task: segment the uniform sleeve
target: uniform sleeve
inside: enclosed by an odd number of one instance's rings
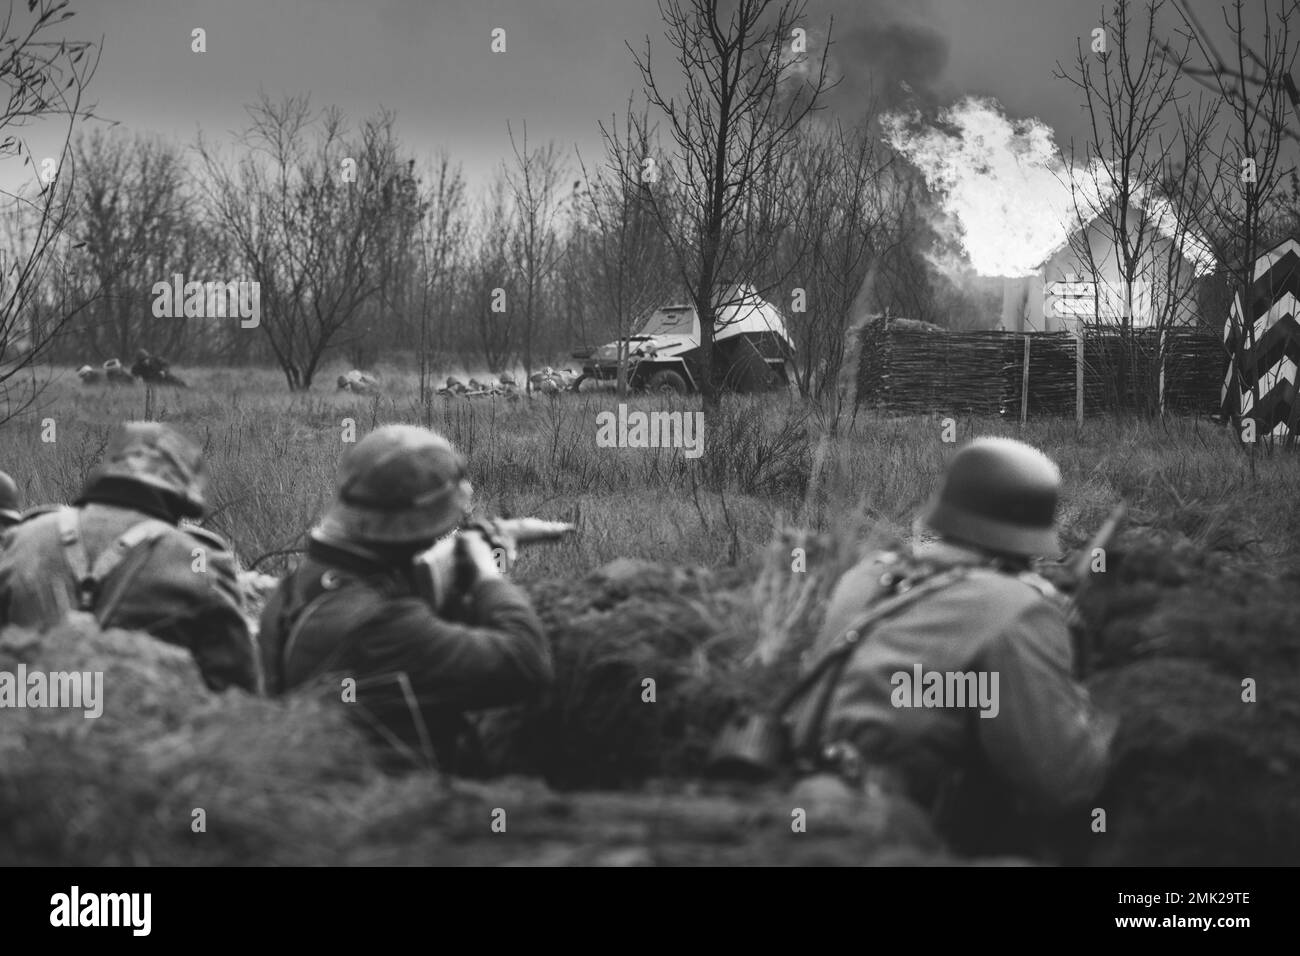
[[[442,620],[419,598],[411,597],[385,602],[364,624],[359,651],[364,672],[374,674],[405,673],[423,706],[461,710],[479,709],[514,704],[548,686],[553,678],[552,656],[540,622],[526,595],[515,585],[503,579],[480,581],[473,591],[473,610],[467,623]]]
[[[206,553],[206,569],[202,574],[207,585],[200,600],[189,615],[157,629],[157,636],[190,649],[205,683],[211,690],[221,691],[233,685],[253,693],[262,693],[261,670],[255,643],[243,614],[235,561],[229,552],[211,550]]]
[[[1059,613],[1045,602],[1036,602],[1016,616],[1012,623],[981,655],[980,667],[998,675],[998,710],[995,716],[974,718],[982,745],[994,768],[1045,813],[1057,812],[1093,799],[1103,784],[1117,722],[1095,711],[1085,690],[1072,680],[1072,655],[1068,630]]]

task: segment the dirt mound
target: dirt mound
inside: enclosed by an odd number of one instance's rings
[[[482,783],[448,780],[430,772],[391,776],[377,770],[361,732],[339,706],[309,695],[279,703],[236,692],[208,695],[188,654],[143,635],[76,622],[40,636],[14,628],[0,633],[0,670],[82,671],[103,673],[103,713],[88,719],[81,710],[15,709],[0,720],[0,865],[590,864],[787,863],[941,862],[944,858],[925,823],[900,806],[827,800],[809,792],[794,796],[773,791],[705,792],[692,785],[660,785],[634,793],[556,793],[539,780],[514,777]],[[592,668],[575,667],[570,687],[593,681],[596,673],[660,674],[671,689],[699,676],[630,651]],[[661,738],[653,721],[640,725],[623,722],[590,731],[608,746],[596,763],[611,777],[622,773],[627,763],[617,755],[619,734],[632,730],[642,748]],[[697,623],[685,612],[670,621],[662,650],[679,655]],[[594,687],[574,702],[571,721],[610,705]],[[560,759],[578,762],[577,742],[551,746]],[[610,581],[609,599],[625,585]]]
[[[88,719],[82,709],[25,708],[7,711],[0,726],[0,862],[8,864],[217,864],[249,861],[286,863],[318,861],[320,834],[347,820],[346,796],[365,779],[376,780],[363,739],[339,711],[307,698],[282,704],[235,692],[213,697],[204,687],[188,653],[138,633],[116,630],[102,632],[92,623],[73,622],[40,636],[14,628],[0,633],[0,671],[16,672],[19,665],[46,671],[102,673],[103,713]]]
[[[703,793],[694,788],[649,788],[636,792],[554,792],[535,779],[509,778],[486,783],[456,781],[434,796],[416,782],[383,793],[383,806],[358,806],[360,815],[377,810],[376,822],[358,832],[345,862],[372,865],[424,862],[451,865],[811,865],[926,864],[950,862],[924,821],[891,803],[817,801],[815,795],[756,791],[740,793]]]
[[[238,692],[207,694],[187,653],[138,634],[73,623],[40,637],[14,628],[0,634],[0,672],[25,667],[103,673],[104,714],[92,720],[78,710],[14,709],[0,719],[0,863],[80,864],[591,863],[859,863],[949,861],[922,820],[904,806],[812,790],[730,789],[698,780],[717,728],[740,706],[771,700],[790,678],[815,629],[825,589],[851,555],[829,548],[809,549],[808,578],[790,574],[790,541],[778,541],[757,566],[716,573],[621,559],[588,576],[529,586],[554,643],[558,683],[534,706],[490,715],[484,734],[492,758],[509,776],[486,782],[449,781],[427,772],[386,775],[344,706],[311,696],[269,702]],[[1108,812],[1105,834],[1063,835],[1090,862],[1103,864],[1294,863],[1300,853],[1300,621],[1296,575],[1275,577],[1229,566],[1179,540],[1130,538],[1084,605],[1096,652],[1089,686],[1100,705],[1122,716],[1112,777],[1098,804]]]
[[[535,704],[494,718],[484,725],[484,738],[493,765],[517,773],[536,774],[560,788],[616,788],[636,786],[653,777],[685,775],[699,766],[712,742],[712,732],[745,694],[734,678],[736,665],[753,641],[746,634],[744,592],[722,590],[709,573],[621,559],[582,580],[546,582],[531,589],[538,611],[552,639],[557,680],[548,693]]]
[[[813,641],[830,587],[857,554],[842,541],[790,532],[779,536],[753,565],[716,573],[628,559],[615,560],[583,578],[550,581],[528,587],[555,649],[556,683],[535,705],[493,717],[483,726],[492,764],[509,772],[539,775],[556,788],[626,788],[654,778],[699,776],[719,730],[738,710],[771,701],[796,675],[801,655]],[[804,549],[807,569],[791,572],[791,547]]]
[[[1112,580],[1091,595],[1084,610],[1094,625],[1097,671],[1087,682],[1098,703],[1122,716],[1112,775],[1098,804],[1108,811],[1108,832],[1092,841],[1088,858],[1095,863],[1172,865],[1293,864],[1300,856],[1300,702],[1293,691],[1300,680],[1300,575],[1269,575],[1197,550],[1177,536],[1131,538]]]

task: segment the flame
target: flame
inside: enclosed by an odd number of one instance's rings
[[[1079,224],[1079,211],[1100,208],[1099,185],[1106,177],[1077,175],[1062,159],[1051,128],[1036,118],[1017,120],[1008,118],[994,99],[969,96],[940,112],[937,125],[923,123],[919,114],[892,113],[882,118],[882,127],[891,146],[918,168],[942,205],[938,225],[940,235],[951,234],[978,275],[1018,277],[1032,274],[1051,254],[1062,247]]]

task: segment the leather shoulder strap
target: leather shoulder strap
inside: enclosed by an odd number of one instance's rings
[[[91,576],[90,559],[81,536],[79,511],[71,507],[62,507],[57,512],[58,531],[60,543],[65,562],[72,575],[71,602],[74,608],[84,611],[91,610],[94,600],[94,582]]]
[[[130,527],[117,538],[95,561],[90,574],[97,582],[105,581],[132,552],[141,545],[154,542],[172,527],[159,519],[147,519]]]
[[[130,583],[143,565],[143,553],[170,529],[170,525],[158,519],[147,518],[131,526],[114,540],[92,563],[81,534],[80,513],[76,508],[66,507],[58,510],[59,538],[65,560],[74,580],[73,604],[81,611],[93,611],[100,595],[100,588],[128,557],[135,554],[139,557],[114,584],[111,596],[95,614],[102,626],[108,620]]]
[[[966,567],[954,567],[945,571],[933,572],[922,578],[906,577],[892,583],[892,594],[863,611],[839,639],[781,701],[777,713],[780,718],[803,697],[815,689],[818,695],[814,702],[810,720],[802,725],[805,730],[797,744],[803,747],[819,747],[826,711],[834,692],[852,655],[877,625],[924,597],[965,578],[970,570]]]
[[[178,526],[181,530],[201,544],[213,549],[224,552],[232,552],[231,546],[221,535],[209,529],[190,522],[183,522]]]
[[[102,594],[96,614],[101,626],[107,626],[132,583],[143,568],[156,543],[171,529],[171,525],[156,519],[147,519],[132,526],[116,539],[96,560],[92,569],[92,577],[98,587],[110,585]]]

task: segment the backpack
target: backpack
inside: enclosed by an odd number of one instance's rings
[[[133,525],[115,539],[92,563],[81,534],[79,509],[64,506],[56,511],[59,540],[65,562],[72,576],[72,582],[67,584],[68,609],[90,613],[101,628],[106,626],[158,542],[173,526],[159,519],[147,518]]]

